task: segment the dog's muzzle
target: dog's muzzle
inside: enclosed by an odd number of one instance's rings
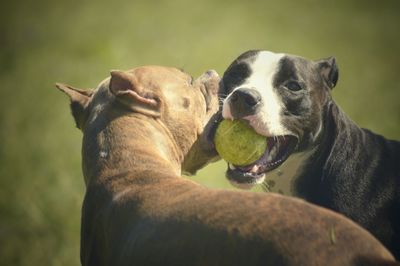
[[[250,188],[256,184],[260,184],[264,181],[266,173],[275,169],[281,165],[292,153],[296,149],[298,142],[298,138],[291,135],[283,135],[285,136],[267,137],[267,147],[263,155],[254,163],[244,166],[239,166],[228,164],[228,169],[226,173],[227,179],[235,186],[241,188]]]
[[[262,104],[262,98],[260,94],[257,90],[249,88],[242,88],[234,90],[226,100],[230,107],[231,115],[233,119],[239,119],[248,116],[253,115],[257,113]]]

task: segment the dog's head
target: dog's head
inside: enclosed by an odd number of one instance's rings
[[[185,161],[185,165],[188,169],[183,168],[184,171],[192,173],[216,156],[209,156],[208,151],[204,150],[201,145],[194,145],[212,116],[218,109],[218,99],[217,95],[220,78],[215,71],[208,71],[195,80],[189,75],[178,69],[158,66],[145,66],[126,71],[112,71],[110,77],[101,82],[95,90],[80,90],[64,84],[57,84],[58,88],[67,94],[71,100],[71,108],[77,127],[86,133],[95,136],[117,117],[126,117],[139,116],[157,120],[168,129],[181,154],[192,159]],[[131,125],[125,124],[126,128]]]
[[[282,54],[278,54],[266,51],[248,51],[237,58],[228,68],[224,74],[222,81],[221,90],[225,98],[223,104],[222,114],[225,119],[241,119],[246,121],[260,134],[268,138],[268,146],[264,155],[256,163],[243,167],[228,165],[227,177],[231,182],[239,187],[263,182],[266,173],[278,167],[294,152],[304,150],[317,140],[322,127],[322,121],[323,109],[331,99],[330,90],[336,85],[338,78],[338,69],[334,58],[328,58],[317,61],[313,61],[297,56]]]

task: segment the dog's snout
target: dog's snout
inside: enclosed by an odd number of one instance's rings
[[[230,108],[233,118],[241,118],[246,116],[255,114],[257,111],[262,99],[260,94],[257,90],[249,88],[243,88],[235,90],[230,96],[229,99],[230,104]]]
[[[257,91],[253,89],[238,89],[232,93],[231,100],[233,102],[237,102],[242,105],[246,106],[249,108],[251,108],[256,105],[261,101],[261,96],[258,91]]]

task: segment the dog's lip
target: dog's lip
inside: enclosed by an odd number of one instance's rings
[[[293,152],[296,148],[298,144],[298,138],[293,135],[283,135],[281,136],[267,137],[267,141],[268,145],[263,155],[255,162],[251,164],[244,166],[239,166],[228,164],[228,169],[226,175],[233,185],[238,186],[234,183],[243,184],[261,184],[265,177],[265,173],[273,170],[280,166]]]
[[[238,188],[243,189],[249,189],[253,187],[255,185],[263,183],[263,182],[265,178],[265,173],[255,174],[247,172],[238,171],[237,168],[230,164],[228,164],[228,169],[226,173],[226,176],[232,185]]]

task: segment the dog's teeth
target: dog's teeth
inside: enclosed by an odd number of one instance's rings
[[[255,165],[251,168],[250,172],[254,173],[258,173],[257,172],[259,168],[259,166],[258,165]]]
[[[274,156],[275,156],[276,152],[276,147],[274,146],[269,152],[267,157],[267,161],[271,161]]]
[[[273,157],[272,154],[272,152],[270,152],[267,157],[266,159],[267,161],[271,161]]]
[[[234,165],[230,164],[228,164],[228,165],[231,170],[235,170],[236,168]]]
[[[277,144],[276,146],[275,144],[269,152],[267,157],[267,161],[271,161],[276,155],[278,150]]]
[[[278,150],[278,145],[277,145],[273,147],[272,152],[273,155],[277,155],[276,154]]]

